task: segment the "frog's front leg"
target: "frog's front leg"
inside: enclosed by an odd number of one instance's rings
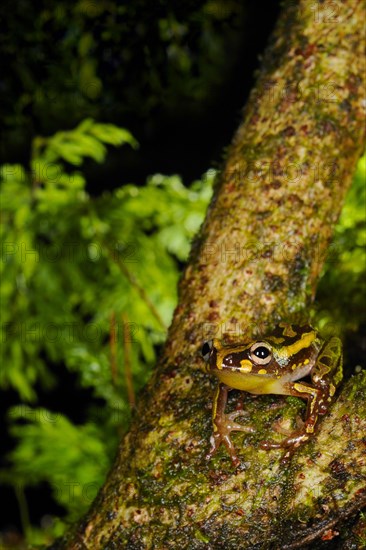
[[[225,385],[226,384],[219,383],[214,396],[212,415],[213,430],[213,434],[210,439],[211,444],[211,448],[209,452],[206,456],[206,459],[210,459],[223,442],[228,451],[234,466],[237,467],[240,463],[235,451],[235,448],[231,440],[230,435],[232,431],[254,432],[255,430],[250,426],[244,426],[234,421],[239,416],[243,416],[243,411],[235,411],[225,415],[225,409],[227,402],[228,392],[232,389]]]
[[[336,388],[342,380],[342,345],[340,339],[336,337],[333,337],[325,343],[318,356],[317,361],[311,373],[312,386],[308,384],[300,382],[294,382],[288,385],[288,390],[287,394],[307,399],[308,404],[305,422],[301,430],[296,431],[283,441],[278,443],[277,442],[267,441],[262,442],[261,447],[265,449],[288,447],[292,446],[296,447],[305,442],[310,438],[314,431],[319,415],[325,415],[332,401]]]

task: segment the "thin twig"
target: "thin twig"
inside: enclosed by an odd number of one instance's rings
[[[31,528],[28,505],[24,491],[23,485],[18,483],[17,482],[14,486],[15,493],[19,508],[20,515],[20,519],[23,533],[25,538],[28,538]]]
[[[110,322],[110,351],[111,371],[112,381],[115,387],[117,386],[118,380],[117,356],[117,344],[116,323],[115,312],[113,311],[111,315]]]
[[[131,365],[131,339],[130,326],[128,321],[128,317],[126,313],[122,313],[121,317],[122,319],[123,331],[124,353],[124,368],[126,383],[129,405],[130,403],[131,408],[134,408],[136,403],[135,398],[135,394],[133,385],[133,381]]]
[[[123,274],[129,282],[136,290],[141,298],[149,308],[152,314],[165,332],[167,328],[164,322],[155,306],[150,299],[145,290],[138,282],[135,277],[127,268],[116,256],[107,244],[103,240],[102,243],[106,248],[110,257],[118,266]]]

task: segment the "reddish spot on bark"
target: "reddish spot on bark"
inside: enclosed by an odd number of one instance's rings
[[[291,136],[295,135],[296,132],[293,126],[287,126],[283,131],[283,135],[287,137],[291,137]]]
[[[332,529],[329,529],[325,531],[321,538],[323,541],[332,540],[334,537],[339,535],[339,532]]]
[[[220,318],[219,314],[216,312],[211,312],[208,316],[208,320],[210,321],[214,321]]]
[[[282,184],[279,180],[273,180],[275,181],[271,182],[269,186],[274,189],[278,189],[281,188]]]
[[[308,43],[305,48],[298,48],[295,50],[295,54],[302,57],[306,59],[307,58],[314,54],[317,48],[316,44],[312,43]]]
[[[287,147],[283,146],[279,146],[277,150],[277,154],[279,158],[281,158],[286,155],[287,151]]]
[[[340,478],[348,478],[349,474],[343,462],[340,461],[335,459],[330,463],[330,467],[333,477]]]
[[[257,124],[260,118],[258,114],[254,114],[251,118],[250,120],[250,124],[254,124],[253,125]]]
[[[278,163],[274,163],[272,169],[273,173],[275,176],[279,176],[282,175],[283,171],[283,170],[280,164]]]
[[[324,120],[319,126],[319,133],[322,137],[323,136],[332,132],[335,130],[335,127],[333,123],[329,120]]]

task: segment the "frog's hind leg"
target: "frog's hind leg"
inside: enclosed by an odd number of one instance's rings
[[[324,345],[319,354],[315,365],[310,376],[315,387],[319,388],[322,394],[319,403],[319,414],[325,414],[331,402],[337,387],[341,381],[343,376],[342,369],[342,345],[341,340],[337,337],[331,337]]]
[[[310,438],[314,431],[319,415],[324,415],[327,411],[331,403],[337,387],[342,379],[342,347],[341,340],[336,337],[331,337],[323,346],[318,355],[316,363],[313,368],[311,374],[312,385],[301,382],[293,382],[288,384],[286,394],[306,399],[308,403],[306,417],[303,428],[299,429],[281,442],[264,441],[261,445],[263,449],[296,447],[305,442]]]
[[[320,406],[322,399],[322,394],[321,390],[308,384],[300,382],[295,382],[288,384],[288,393],[286,394],[306,399],[308,402],[307,412],[305,421],[300,429],[294,432],[281,442],[267,441],[263,441],[260,446],[264,449],[287,448],[292,446],[297,447],[308,440],[313,432],[320,413]]]

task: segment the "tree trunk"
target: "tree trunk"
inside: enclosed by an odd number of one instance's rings
[[[271,424],[277,417],[298,410],[297,400],[274,396],[257,397],[233,391],[228,406],[243,403],[249,422],[259,429],[254,435],[240,434],[232,436],[242,465],[235,470],[224,447],[209,462],[206,458],[211,432],[211,405],[214,382],[205,372],[199,352],[202,343],[213,336],[236,343],[266,332],[278,321],[307,322],[307,311],[313,298],[324,258],[363,144],[364,134],[364,5],[359,0],[322,1],[304,0],[285,4],[266,53],[241,123],[231,146],[210,207],[180,285],[180,297],[162,357],[147,388],[140,397],[130,433],[122,440],[114,466],[87,516],[54,547],[59,549],[230,548],[298,548],[317,538],[330,541],[365,502],[365,461],[363,436],[366,432],[365,377],[355,377],[342,386],[337,402],[323,420],[312,440],[296,451],[289,463],[281,462],[282,450],[260,450],[259,441],[270,438]]]

